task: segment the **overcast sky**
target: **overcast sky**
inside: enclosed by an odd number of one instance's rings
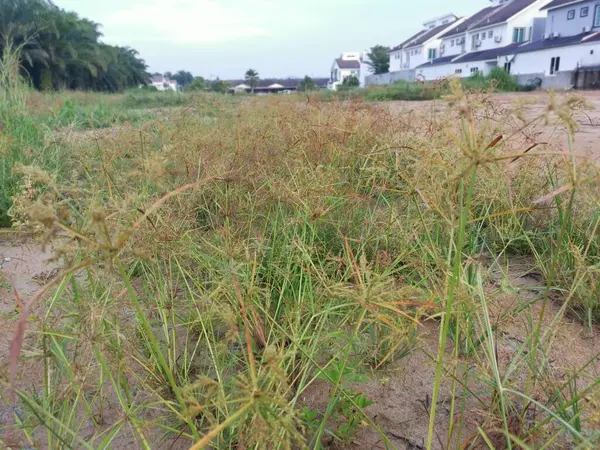
[[[460,15],[468,15],[488,5],[489,0],[454,0],[451,4],[439,0],[175,0],[54,0],[55,4],[101,24],[105,43],[131,46],[139,51],[152,72],[176,71],[182,69],[209,78],[219,77],[223,79],[241,78],[248,68],[255,68],[263,78],[311,75],[315,76],[328,76],[332,60],[343,51],[363,51],[376,44],[394,46],[416,32],[425,20],[450,12]]]

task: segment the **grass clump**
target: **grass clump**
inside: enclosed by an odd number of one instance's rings
[[[365,100],[374,101],[401,100],[431,100],[439,98],[443,93],[442,89],[437,84],[433,83],[401,82],[397,82],[388,86],[369,87],[365,96]]]
[[[431,389],[422,399],[430,425],[420,437],[428,448],[540,448],[554,445],[593,448],[600,440],[589,404],[598,383],[583,373],[558,372],[550,358],[556,328],[532,313],[537,308],[549,315],[556,291],[564,293],[553,323],[569,308],[585,315],[596,281],[597,168],[543,148],[529,151],[536,124],[548,122],[572,129],[574,115],[585,106],[577,97],[551,98],[544,114],[528,119],[522,105],[499,109],[488,92],[469,92],[453,81],[439,111],[433,116],[428,108],[399,114],[370,103],[275,97],[234,102],[215,97],[193,96],[193,107],[174,111],[168,120],[121,125],[109,135],[57,142],[60,167],[49,157],[44,137],[29,144],[45,150],[32,151],[12,173],[12,215],[23,228],[54,242],[64,267],[37,296],[31,297],[13,321],[36,332],[15,340],[42,375],[34,387],[17,379],[3,382],[7,393],[13,388],[23,413],[15,414],[14,425],[27,445],[54,448],[118,448],[133,440],[143,449],[183,445],[187,448],[322,448],[328,445],[349,446],[373,434],[389,449],[398,444],[397,431],[371,413],[384,398],[375,390],[419,352],[434,362],[420,369],[431,374]],[[530,258],[545,279],[536,296],[505,304],[508,278],[493,279],[514,256]],[[530,330],[507,360],[497,353],[507,319],[523,313]],[[433,95],[429,88],[399,85],[393,89],[413,95]],[[424,328],[437,335],[432,348],[422,347]],[[11,125],[10,138],[22,144],[22,135]]]

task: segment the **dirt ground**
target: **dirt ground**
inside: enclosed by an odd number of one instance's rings
[[[425,447],[435,366],[431,356],[436,353],[439,328],[437,322],[427,322],[421,331],[416,349],[408,356],[392,363],[360,385],[360,389],[374,404],[367,409],[372,420],[398,449],[421,449]],[[52,249],[43,249],[33,240],[0,233],[0,378],[7,374],[8,351],[18,313],[18,303],[15,292],[25,301],[39,288],[57,266],[49,261]],[[544,281],[527,274],[530,264],[526,261],[513,261],[508,273],[492,272],[487,289],[503,292],[490,307],[492,321],[496,327],[496,334],[499,365],[506,368],[515,355],[519,346],[532,332],[531,323],[537,323],[543,304],[542,297],[537,294]],[[551,338],[553,343],[547,359],[557,378],[582,366],[600,352],[600,329],[595,329],[592,336],[588,335],[579,321],[559,315],[559,302],[547,304],[541,332],[548,330],[551,319],[558,317],[559,325]],[[574,142],[575,151],[592,153],[594,159],[600,160],[600,92],[582,92],[592,109],[575,117],[580,126]],[[444,448],[448,424],[450,393],[450,379],[446,377],[442,386],[438,408],[438,423],[434,448]],[[528,101],[527,113],[530,118],[542,113],[548,100],[546,94],[538,93],[496,95],[495,99],[500,105],[518,101]],[[2,402],[0,406],[0,443],[22,449],[23,443],[10,428],[13,414],[11,408]],[[385,449],[381,435],[366,426],[346,448],[361,449]],[[316,382],[304,393],[301,400],[314,409],[326,408],[328,399],[327,387]],[[537,139],[541,142],[551,140],[567,148],[566,132],[562,127],[540,125]],[[390,102],[384,106],[399,112],[420,108],[443,107],[440,102]],[[470,410],[470,416],[465,418],[465,437],[475,433],[482,413],[475,404]],[[600,377],[600,363],[597,358],[585,370],[581,377],[583,384]],[[504,314],[522,304],[522,314]],[[137,448],[137,444],[131,441],[125,445],[113,448]]]
[[[572,149],[576,152],[590,154],[595,161],[600,162],[600,91],[576,91],[571,94],[583,97],[589,105],[589,109],[583,112],[577,113],[574,117],[579,127],[574,138]],[[498,107],[506,107],[520,103],[526,103],[525,112],[525,119],[530,120],[543,114],[549,102],[549,94],[542,92],[530,92],[528,93],[510,93],[494,94],[493,101]],[[566,152],[569,148],[568,135],[564,127],[550,124],[536,123],[534,126],[535,130],[534,134],[536,142],[543,143],[550,142],[559,149]],[[404,113],[412,109],[417,110],[438,111],[445,108],[443,100],[434,101],[416,101],[384,102],[382,106],[399,113]],[[559,93],[557,97],[561,98],[572,93]]]

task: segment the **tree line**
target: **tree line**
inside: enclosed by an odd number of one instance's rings
[[[128,47],[113,46],[100,42],[101,34],[99,24],[57,7],[49,0],[0,0],[0,54],[5,58],[8,52],[19,52],[21,74],[39,90],[64,89],[76,89],[115,92],[146,83],[148,79],[147,66],[136,50]]]
[[[155,73],[152,75],[162,75],[168,79],[176,81],[183,91],[210,91],[223,93],[228,91],[232,86],[228,83],[218,78],[214,80],[208,80],[201,76],[194,76],[190,71],[180,70],[174,73],[168,71],[163,74]],[[250,88],[252,93],[257,86],[260,80],[259,73],[253,69],[248,69],[245,73],[244,78],[245,82]],[[309,76],[307,75],[298,82],[297,89],[300,91],[311,91],[317,89],[316,82]]]

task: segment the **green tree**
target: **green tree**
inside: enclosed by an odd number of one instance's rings
[[[178,84],[183,87],[187,86],[189,84],[194,81],[194,76],[189,72],[183,70],[179,70],[177,73],[173,74],[170,78],[173,80],[177,81]]]
[[[300,81],[298,85],[298,91],[308,91],[315,90],[317,89],[316,85],[314,81],[310,76],[306,75],[303,80]]]
[[[347,87],[350,88],[355,88],[360,86],[360,82],[358,78],[353,75],[351,75],[343,79],[342,85]]]
[[[258,84],[259,79],[259,75],[257,71],[253,69],[248,69],[245,74],[245,79],[248,84],[251,88],[252,93],[254,93],[254,90]]]
[[[210,83],[210,90],[214,92],[223,93],[227,92],[227,91],[230,87],[228,83],[218,78],[216,79]]]
[[[204,78],[200,76],[193,78],[193,81],[186,85],[185,90],[188,91],[202,91],[206,89],[206,82]]]
[[[367,54],[366,64],[369,66],[370,71],[375,74],[380,74],[389,72],[389,68],[390,64],[389,57],[390,48],[385,46],[380,45],[372,46]]]
[[[125,47],[109,46],[101,42],[100,25],[87,19],[81,18],[75,13],[62,10],[49,0],[0,0],[0,55],[7,48],[20,48],[21,75],[29,80],[36,88],[45,90],[62,88],[119,91],[135,86],[147,83],[146,65],[135,50]]]

